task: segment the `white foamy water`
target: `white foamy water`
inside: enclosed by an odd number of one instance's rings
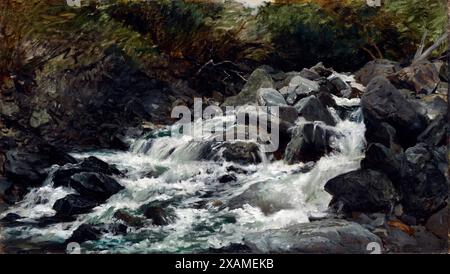
[[[43,242],[64,242],[81,223],[102,224],[110,224],[115,222],[113,216],[117,209],[125,209],[139,217],[141,207],[155,201],[166,201],[177,217],[173,223],[162,227],[152,225],[150,220],[141,228],[129,227],[126,235],[105,234],[100,241],[83,243],[82,247],[85,252],[119,252],[123,253],[174,252],[193,252],[206,251],[210,248],[224,247],[232,243],[240,243],[247,233],[280,228],[293,224],[308,222],[308,216],[321,214],[327,210],[327,206],[331,198],[323,189],[326,182],[336,176],[359,168],[365,145],[364,134],[365,128],[359,108],[351,116],[350,120],[340,120],[335,111],[331,110],[338,122],[334,129],[340,133],[340,137],[333,142],[333,152],[321,158],[308,173],[297,172],[303,164],[288,165],[281,161],[272,161],[265,159],[262,163],[242,166],[224,161],[200,160],[201,156],[208,142],[194,142],[189,136],[163,137],[136,140],[130,152],[114,151],[98,151],[73,155],[80,159],[94,155],[126,172],[126,178],[116,178],[125,189],[113,196],[90,213],[78,216],[76,221],[39,227],[31,225],[4,228],[4,236],[8,239],[22,240],[39,245]],[[32,190],[21,203],[2,214],[13,213],[19,214],[28,222],[36,222],[38,218],[51,216],[55,213],[52,207],[55,201],[74,191],[69,188],[53,188],[50,176],[43,186]],[[231,165],[246,169],[247,174],[236,174],[237,182],[219,183],[217,178],[228,173],[226,168]],[[153,170],[167,170],[157,178],[149,178],[144,175]],[[360,101],[343,99],[336,102],[346,106],[357,106]],[[249,199],[239,198],[250,191],[256,198],[257,203]],[[240,201],[239,205],[230,209],[229,205],[233,201]],[[222,206],[212,206],[213,202]],[[272,208],[269,213],[264,208]],[[206,136],[205,140],[208,141],[211,136]],[[216,118],[227,120],[229,117]],[[209,121],[212,125],[218,121]]]

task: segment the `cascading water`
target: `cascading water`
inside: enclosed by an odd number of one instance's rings
[[[52,208],[55,201],[75,191],[66,187],[53,188],[51,171],[44,185],[29,192],[23,201],[2,214],[15,213],[23,217],[21,226],[5,227],[3,236],[7,239],[13,239],[38,246],[43,243],[63,243],[82,223],[99,224],[110,224],[115,222],[113,215],[119,209],[125,209],[130,213],[136,212],[143,206],[155,201],[164,201],[176,216],[173,222],[166,226],[155,226],[148,222],[139,228],[129,227],[125,235],[105,234],[100,240],[83,243],[82,247],[85,252],[146,252],[201,252],[213,248],[224,247],[232,243],[241,243],[247,233],[279,228],[296,223],[308,222],[310,215],[324,214],[331,197],[323,189],[324,184],[330,179],[340,174],[359,168],[365,145],[364,135],[365,127],[361,117],[358,99],[349,100],[335,97],[337,104],[354,109],[346,119],[341,120],[334,109],[330,109],[337,121],[337,125],[333,129],[341,134],[331,145],[334,150],[319,160],[310,171],[303,173],[298,170],[305,164],[287,165],[282,161],[272,161],[265,159],[261,163],[242,166],[230,162],[213,160],[198,160],[205,146],[205,142],[196,142],[187,136],[165,136],[135,140],[131,150],[127,152],[117,151],[100,151],[72,154],[80,159],[90,156],[95,156],[106,162],[113,164],[127,173],[124,178],[115,178],[126,188],[87,214],[79,215],[75,221],[41,226],[37,225],[38,218],[54,216],[55,212]],[[246,170],[246,174],[238,173],[236,181],[225,183],[218,182],[219,177],[228,173],[227,168],[232,165]],[[219,117],[207,122],[211,124],[222,122],[231,117]],[[158,177],[149,178],[146,174],[157,171],[162,174]]]

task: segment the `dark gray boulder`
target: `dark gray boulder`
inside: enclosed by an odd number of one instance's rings
[[[297,110],[300,116],[304,117],[308,121],[322,121],[328,125],[335,126],[336,122],[331,114],[327,108],[313,95],[302,99],[294,106]]]
[[[355,211],[360,212],[365,212],[390,211],[397,200],[397,194],[394,186],[387,176],[380,172],[366,169],[349,172],[338,176],[328,181],[325,185],[325,190],[333,196],[333,200],[332,204],[339,207],[342,205],[342,210],[349,212]]]
[[[81,195],[88,198],[98,202],[104,202],[110,197],[118,192],[124,188],[114,179],[106,175],[98,173],[88,172],[82,172],[72,175],[70,178],[69,186],[77,191]]]
[[[53,206],[53,208],[56,212],[56,215],[63,217],[70,216],[87,213],[92,209],[97,206],[97,203],[94,201],[76,194],[70,194],[65,197],[57,200]]]
[[[386,78],[380,77],[376,77],[369,84],[361,100],[361,104],[365,122],[368,127],[366,134],[367,137],[374,133],[370,129],[378,128],[383,121],[395,128],[400,144],[404,147],[408,147],[416,143],[417,136],[425,130],[427,123],[427,118],[419,112],[420,111],[404,97]]]
[[[297,224],[286,228],[269,230],[264,232],[248,234],[244,239],[245,244],[254,252],[261,253],[296,253],[319,254],[328,254],[347,253],[366,254],[370,253],[368,247],[369,243],[375,243],[382,247],[382,243],[379,237],[369,231],[357,223],[350,222],[343,220],[323,220],[309,223]]]

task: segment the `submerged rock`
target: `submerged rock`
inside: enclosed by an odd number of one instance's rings
[[[390,211],[397,199],[397,194],[393,184],[385,174],[372,170],[358,170],[340,175],[328,181],[325,185],[325,190],[333,196],[333,204],[339,207],[339,203],[342,203],[344,211],[373,212],[382,211],[380,210]]]
[[[252,233],[244,237],[245,244],[251,248],[252,252],[265,253],[294,253],[323,254],[349,253],[366,254],[370,252],[367,248],[369,243],[376,243],[382,246],[380,238],[358,224],[342,220],[322,220],[309,223],[297,224],[281,229],[274,229],[258,233]]]
[[[82,243],[88,241],[93,241],[97,240],[101,238],[102,233],[101,229],[93,225],[87,224],[83,224],[78,227],[66,241],[68,243],[74,242],[77,243]]]
[[[160,226],[164,226],[169,224],[174,220],[175,216],[173,210],[156,206],[150,206],[145,209],[144,216],[152,220],[153,225]]]

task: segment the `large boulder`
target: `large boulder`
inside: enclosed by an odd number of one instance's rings
[[[247,82],[239,94],[231,97],[227,98],[223,104],[223,106],[238,106],[248,104],[256,104],[257,95],[257,91],[261,88],[274,88],[274,82],[270,75],[263,69],[259,68],[254,71],[253,72],[248,79]]]
[[[306,123],[299,126],[292,130],[292,137],[285,150],[284,160],[289,164],[293,164],[299,162],[304,162],[315,161],[319,159],[327,153],[332,151],[331,142],[337,138],[338,134],[336,131],[320,123]]]
[[[322,104],[314,95],[312,95],[303,99],[302,99],[294,106],[297,110],[300,116],[304,117],[308,121],[322,121],[328,125],[335,126],[336,122],[331,114],[328,109],[324,106]]]
[[[244,237],[245,244],[251,248],[253,252],[264,253],[291,253],[326,254],[346,253],[367,254],[372,251],[368,248],[369,243],[375,243],[382,246],[380,238],[363,227],[361,225],[343,220],[324,220],[308,223],[297,224],[285,228],[269,230],[264,232],[252,233]]]
[[[370,169],[377,170],[384,173],[394,182],[399,179],[401,175],[402,161],[402,157],[393,153],[391,149],[381,144],[377,143],[371,143],[366,150],[365,157],[360,164],[363,169]]]
[[[102,231],[100,228],[93,225],[87,224],[83,224],[78,227],[66,241],[68,243],[74,242],[77,243],[82,243],[88,241],[94,241],[100,239],[101,235],[102,235]]]
[[[98,205],[97,202],[87,198],[82,197],[81,195],[74,194],[70,194],[65,197],[57,200],[53,206],[53,208],[56,212],[57,216],[65,217],[70,216],[87,213],[92,209]]]
[[[53,173],[53,182],[55,187],[62,186],[68,186],[72,175],[83,172],[94,172],[112,176],[121,176],[124,174],[113,165],[111,165],[93,156],[91,156],[76,164],[68,164],[61,167]]]
[[[124,188],[114,179],[106,175],[100,173],[88,172],[81,172],[71,176],[69,186],[76,190],[79,194],[83,196],[98,202],[103,202]]]
[[[383,210],[387,211],[391,210],[397,199],[397,194],[394,186],[387,176],[380,172],[366,169],[349,172],[338,176],[328,181],[325,186],[325,190],[333,196],[333,203],[339,207],[342,205],[344,211],[350,212],[354,211],[361,212],[375,212]]]
[[[363,85],[367,86],[371,80],[378,76],[382,76],[386,77],[395,73],[401,68],[398,63],[389,60],[383,59],[378,59],[369,62],[361,69],[355,73],[355,79]]]
[[[67,154],[51,146],[42,147],[37,151],[30,151],[23,149],[14,149],[7,152],[5,156],[6,160],[4,166],[6,177],[10,179],[14,183],[20,184],[25,187],[32,186],[37,186],[44,182],[47,175],[46,169],[55,164],[59,165],[63,165],[67,163],[76,163],[75,159]]]
[[[394,74],[389,76],[389,79],[399,88],[407,88],[412,90],[418,93],[430,94],[434,92],[438,86],[440,82],[439,72],[433,63],[426,61],[421,61],[423,62],[414,63],[410,66],[404,68]]]
[[[448,122],[447,115],[440,115],[435,118],[423,132],[417,138],[419,142],[427,144],[431,146],[436,146],[445,145],[447,136],[447,132],[449,131],[449,126]]]
[[[401,194],[401,200],[405,213],[415,217],[419,220],[423,220],[444,206],[448,197],[448,182],[440,167],[442,160],[445,164],[445,157],[440,157],[439,152],[423,143],[420,143],[415,146],[410,148],[405,151],[404,163],[401,173],[402,178],[399,182],[399,191]]]
[[[421,114],[385,77],[375,77],[370,83],[361,100],[361,104],[365,122],[367,126],[366,137],[376,133],[371,130],[379,128],[381,123],[385,122],[392,126],[396,130],[397,136],[402,146],[408,147],[416,143],[417,136],[427,127],[427,118]]]

